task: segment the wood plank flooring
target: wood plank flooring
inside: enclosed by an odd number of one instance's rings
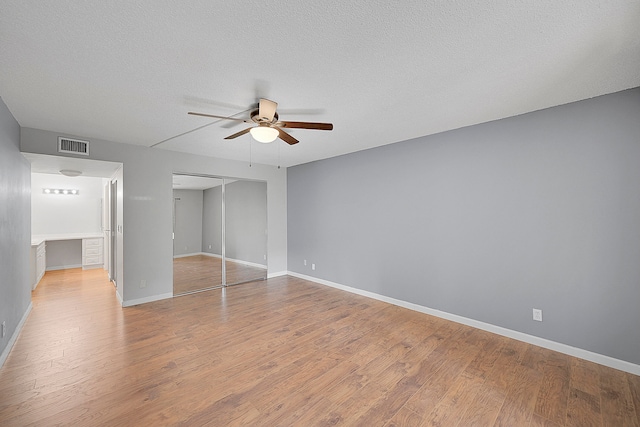
[[[196,291],[218,287],[222,286],[222,262],[221,258],[213,257],[202,255],[193,255],[193,256],[174,258],[174,295],[179,295]],[[237,284],[252,281],[265,279],[267,275],[266,269],[251,266],[228,260],[226,260],[226,280],[227,284]]]
[[[34,307],[21,334],[0,373],[0,426],[43,426],[64,425],[105,426],[509,426],[640,426],[640,377],[476,329],[295,278],[282,277],[126,308],[119,307],[112,287],[102,270],[74,270],[48,271],[33,296]]]

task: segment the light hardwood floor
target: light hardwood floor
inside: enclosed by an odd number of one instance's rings
[[[222,286],[222,262],[221,258],[214,257],[203,255],[191,255],[193,256],[175,258],[173,263],[174,271],[174,295],[179,295]],[[266,278],[266,269],[251,266],[228,260],[225,262],[226,268],[226,280],[227,284],[235,284],[264,279]]]
[[[122,309],[117,303],[112,286],[101,270],[82,271],[78,269],[47,272],[33,296],[34,308],[0,374],[0,426],[102,425],[107,426],[278,426],[352,425],[361,426],[564,426],[639,426],[640,377],[472,328],[291,277],[281,277]]]

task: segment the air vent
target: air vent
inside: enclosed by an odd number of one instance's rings
[[[83,155],[88,156],[89,154],[89,141],[86,141],[62,137],[58,137],[58,152],[62,153],[66,153]]]

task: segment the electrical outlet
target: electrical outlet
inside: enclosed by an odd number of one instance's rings
[[[264,260],[267,260],[267,257],[265,253],[264,256]]]
[[[316,268],[315,263],[312,263],[312,270],[315,270]]]
[[[1,325],[1,337],[4,338],[6,333],[6,321],[3,321]]]
[[[140,281],[140,288],[146,288],[147,283],[146,280],[144,280],[144,279]]]
[[[212,245],[209,245],[208,248],[211,249],[212,249]]]
[[[307,261],[305,258],[304,262],[304,266],[307,266]]]
[[[542,310],[540,309],[535,309],[534,307],[533,312],[533,320],[537,321],[542,322]]]

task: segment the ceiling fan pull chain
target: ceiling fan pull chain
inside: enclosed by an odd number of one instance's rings
[[[250,156],[250,162],[249,167],[252,167],[252,146],[251,139],[249,140]]]
[[[281,163],[280,158],[280,143],[277,143],[277,148],[278,164],[278,169],[280,169],[281,168],[280,163]]]

